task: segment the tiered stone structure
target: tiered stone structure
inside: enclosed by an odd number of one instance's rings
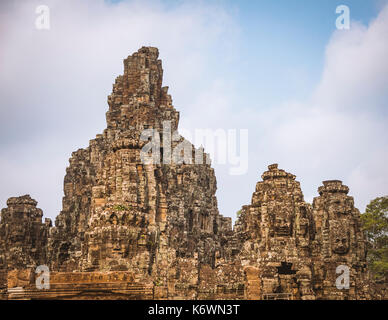
[[[261,296],[265,299],[269,299],[281,297],[286,298],[293,297],[299,299],[313,299],[314,295],[312,287],[312,268],[311,251],[313,247],[314,233],[314,222],[311,206],[304,201],[299,182],[295,181],[295,176],[277,168],[277,164],[269,165],[269,171],[264,172],[262,176],[263,181],[257,183],[256,190],[253,194],[251,205],[243,207],[242,212],[235,229],[242,242],[241,251],[242,264],[256,267],[260,281],[259,285],[261,292]]]
[[[366,263],[365,239],[360,224],[360,213],[354,206],[354,199],[347,195],[349,188],[337,180],[324,182],[323,186],[318,189],[320,196],[315,198],[312,206],[304,201],[299,182],[295,181],[295,176],[278,168],[278,164],[272,164],[262,176],[263,181],[258,181],[250,206],[244,206],[235,227],[236,237],[241,240],[240,258],[243,266],[256,270],[260,293],[255,295],[264,299],[352,299],[370,299]],[[349,288],[338,289],[337,278],[342,275],[346,268],[350,269]]]
[[[64,181],[63,208],[52,227],[49,220],[41,224],[42,211],[36,208],[36,202],[27,196],[9,199],[7,209],[3,209],[0,230],[0,296],[9,299],[38,299],[45,298],[68,299],[368,299],[364,236],[360,228],[359,213],[354,207],[352,198],[347,195],[348,189],[338,181],[325,182],[312,206],[304,201],[300,185],[295,176],[280,169],[274,163],[262,176],[263,181],[258,182],[250,205],[244,206],[233,230],[230,219],[219,215],[216,196],[216,179],[208,157],[201,148],[197,149],[177,133],[179,114],[173,106],[167,87],[162,87],[163,72],[156,48],[144,47],[124,60],[124,74],[116,79],[112,94],[108,97],[107,128],[92,140],[86,149],[80,149],[72,154]],[[351,272],[349,289],[342,290],[335,287],[336,269],[339,264],[349,266]],[[34,272],[36,265],[47,265],[50,270],[50,289],[38,289],[35,284],[40,275]]]
[[[315,281],[317,297],[321,298],[336,299],[364,299],[368,297],[369,286],[367,273],[365,239],[361,230],[360,217],[360,211],[354,207],[354,202],[353,197],[347,196],[349,188],[336,179],[329,181],[324,181],[322,186],[318,188],[319,197],[314,198],[313,205],[316,224],[316,235],[319,251],[315,253],[314,274],[317,276]],[[349,267],[349,277],[350,281],[348,290],[337,290],[335,284],[341,270],[336,271],[339,266],[345,266]]]
[[[28,195],[18,197],[13,197],[8,199],[7,204],[8,207],[1,210],[0,231],[0,292],[6,293],[7,274],[9,270],[29,268],[34,268],[42,264],[46,263],[47,242],[49,230],[51,226],[51,220],[47,218],[43,224],[42,219],[43,213],[41,209],[37,208],[37,202]]]
[[[46,262],[47,239],[49,230],[51,226],[51,220],[46,218],[44,223],[42,223],[43,211],[37,207],[37,202],[28,195],[9,198],[7,202],[8,208],[1,209],[0,234],[0,264],[8,269],[15,269],[27,267],[35,267]]]
[[[49,258],[51,269],[59,271],[130,271],[145,281],[153,281],[167,288],[169,283],[175,281],[176,273],[183,268],[180,287],[197,286],[199,263],[214,264],[215,253],[223,254],[220,240],[224,232],[231,232],[231,219],[227,227],[223,221],[227,220],[218,214],[216,195],[216,182],[214,171],[207,162],[207,155],[193,146],[177,133],[179,114],[172,105],[171,96],[167,94],[168,87],[162,87],[163,72],[157,49],[144,47],[124,61],[124,74],[116,79],[112,93],[108,98],[107,129],[90,142],[89,147],[73,153],[65,178],[63,208],[56,220],[56,227],[51,230]],[[140,136],[149,131],[151,138],[160,141],[154,161],[149,163],[143,162],[141,150],[149,142]],[[183,152],[190,151],[190,155],[174,161],[173,150],[178,150],[181,145]],[[198,156],[202,158],[202,164],[197,164]],[[183,275],[188,271],[187,280]],[[163,296],[167,298],[167,289]]]

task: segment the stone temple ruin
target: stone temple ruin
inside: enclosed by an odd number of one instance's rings
[[[37,208],[37,202],[27,195],[8,199],[6,208],[1,210],[0,233],[0,298],[5,299],[311,299],[370,299],[364,235],[360,228],[360,213],[354,206],[353,198],[348,195],[348,188],[339,181],[324,181],[312,205],[304,201],[303,194],[295,176],[280,169],[276,164],[270,165],[257,184],[250,204],[243,207],[233,230],[231,218],[220,216],[217,206],[215,174],[204,153],[179,136],[171,142],[174,148],[184,141],[192,150],[190,157],[203,157],[202,165],[186,159],[178,163],[167,164],[142,161],[140,152],[145,143],[140,136],[142,131],[151,128],[163,132],[163,121],[170,121],[173,131],[178,129],[179,113],[174,109],[167,87],[162,87],[163,71],[157,48],[144,47],[124,60],[124,74],[116,78],[112,94],[108,97],[107,128],[92,140],[87,148],[73,152],[64,180],[63,207],[53,226],[50,219],[42,220],[42,210]],[[49,267],[49,287],[39,289],[36,284],[41,274],[34,272],[40,264]],[[340,266],[349,268],[349,287],[337,288],[338,270]]]

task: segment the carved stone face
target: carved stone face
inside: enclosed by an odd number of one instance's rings
[[[345,225],[341,224],[335,224],[331,229],[331,244],[332,250],[334,253],[342,255],[348,253],[350,245],[349,244],[350,240],[348,228]]]
[[[340,197],[333,199],[331,199],[329,203],[328,210],[332,217],[336,217],[349,214],[352,210],[353,206],[353,202],[345,196],[341,197]]]
[[[292,231],[292,224],[289,215],[285,214],[283,215],[275,215],[274,220],[274,227],[275,235],[278,236],[290,236]]]

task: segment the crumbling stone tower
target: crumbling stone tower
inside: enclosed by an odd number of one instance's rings
[[[174,280],[180,272],[180,260],[190,264],[190,284],[198,278],[198,264],[214,264],[216,252],[223,255],[220,240],[224,232],[231,232],[231,219],[226,226],[225,219],[218,213],[216,197],[216,179],[206,154],[199,150],[177,133],[179,114],[172,105],[171,96],[167,94],[167,87],[161,87],[163,72],[156,48],[144,47],[124,60],[124,74],[116,79],[112,93],[108,98],[107,127],[102,134],[91,140],[88,148],[73,152],[64,182],[63,210],[57,218],[55,228],[51,229],[49,259],[53,270],[65,271],[130,270],[139,275],[158,277],[157,282],[166,284],[168,278]],[[152,151],[161,151],[155,162],[147,162],[142,159],[141,150],[152,138]],[[151,134],[144,139],[144,133]],[[153,143],[160,140],[159,146]],[[167,270],[173,273],[168,277]]]
[[[0,265],[9,270],[28,267],[33,267],[46,263],[46,249],[48,232],[51,225],[51,220],[47,218],[43,224],[42,219],[43,213],[41,209],[37,208],[37,202],[28,195],[19,197],[8,198],[7,205],[9,207],[1,210],[0,233]]]
[[[313,299],[311,263],[311,249],[314,238],[314,224],[311,207],[304,201],[299,182],[295,181],[295,176],[278,168],[277,163],[268,167],[268,171],[264,172],[262,176],[263,181],[259,181],[253,194],[251,205],[243,207],[241,215],[236,224],[235,230],[237,234],[243,240],[240,256],[243,266],[250,266],[257,267],[258,276],[260,280],[259,284],[261,292],[260,297],[267,299],[271,299],[275,297],[306,299]]]
[[[263,181],[259,181],[253,194],[251,205],[243,207],[241,215],[236,223],[235,230],[237,239],[241,239],[239,258],[247,276],[246,287],[249,298],[280,299],[369,299],[368,289],[368,276],[366,261],[365,239],[361,228],[359,211],[354,206],[354,199],[347,195],[349,188],[337,180],[323,182],[323,186],[317,188],[320,196],[315,198],[312,207],[304,201],[299,182],[295,181],[295,176],[277,168],[277,164],[272,164],[262,176]],[[349,287],[337,286],[338,278],[344,271],[343,266],[349,270]],[[251,283],[261,290],[253,290]]]
[[[19,197],[13,197],[8,199],[7,204],[8,207],[1,210],[0,231],[0,292],[5,290],[7,280],[6,278],[9,271],[16,269],[35,268],[35,267],[46,263],[47,241],[51,220],[47,218],[43,224],[42,219],[43,213],[41,209],[37,208],[37,202],[28,195]]]
[[[366,256],[365,238],[361,229],[360,216],[359,210],[354,207],[354,202],[353,197],[347,196],[349,189],[338,180],[332,180],[330,181],[324,181],[322,186],[318,187],[319,197],[314,198],[313,205],[316,224],[316,235],[319,251],[314,253],[314,259],[315,289],[318,298],[333,299],[364,299],[368,298],[368,290]],[[336,280],[345,270],[341,266],[349,269],[349,273],[350,279],[349,288],[345,290],[339,290],[336,284]]]

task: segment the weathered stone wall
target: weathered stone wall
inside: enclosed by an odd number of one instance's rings
[[[112,300],[131,299],[152,299],[157,298],[154,291],[152,282],[148,283],[140,282],[133,273],[129,272],[51,272],[49,281],[50,287],[45,289],[39,290],[36,289],[36,282],[39,276],[32,269],[14,270],[8,273],[8,287],[10,288],[7,293],[7,298],[11,300],[18,299],[64,299],[69,300],[96,299],[101,300],[108,299]]]

